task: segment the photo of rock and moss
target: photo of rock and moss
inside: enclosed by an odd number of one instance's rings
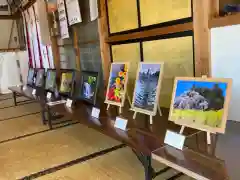
[[[227,87],[227,83],[221,82],[192,81],[180,80],[177,83],[173,106],[172,116],[174,120],[182,119],[186,119],[197,124],[214,128],[215,127],[221,127],[222,121],[223,119],[224,105],[226,94]]]
[[[109,90],[108,88],[107,100],[117,102],[117,103],[121,103],[124,96],[125,88],[125,80],[126,82],[128,68],[126,64],[112,64],[112,70],[110,75]]]
[[[141,66],[139,71],[138,78],[136,81],[135,92],[134,91],[135,96],[134,103],[134,107],[139,108],[150,111],[153,111],[156,103],[156,99],[157,91],[159,84],[158,84],[160,73],[161,64],[142,64],[139,66]]]

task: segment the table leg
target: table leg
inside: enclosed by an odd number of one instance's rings
[[[50,129],[52,129],[52,117],[49,106],[47,108],[48,120],[48,124]]]
[[[43,107],[41,111],[42,118],[42,122],[45,126],[46,123],[45,110]]]
[[[13,92],[13,95],[14,105],[17,106],[16,96],[16,92]]]
[[[144,168],[145,174],[145,180],[152,180],[153,174],[152,175],[153,171],[152,173],[153,168],[152,170],[151,160],[151,156],[145,156]]]

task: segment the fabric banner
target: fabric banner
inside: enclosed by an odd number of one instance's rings
[[[43,44],[42,39],[41,25],[39,21],[39,12],[38,3],[36,3],[33,5],[24,12],[24,17],[26,29],[25,30],[26,41],[28,46],[29,65],[30,67],[39,68],[54,68],[54,60],[53,60],[51,44],[45,45]],[[32,59],[32,65],[31,67],[30,61]]]
[[[90,12],[90,17],[91,21],[93,21],[97,19],[99,14],[98,13],[98,0],[89,0]]]
[[[57,0],[58,12],[59,14],[60,28],[61,37],[62,39],[69,38],[69,36],[68,25],[66,12],[64,0]]]
[[[36,63],[34,50],[34,46],[33,35],[31,22],[30,15],[28,10],[26,10],[25,13],[26,21],[28,30],[29,40],[30,51],[32,59],[32,65],[34,69],[36,67]]]
[[[70,26],[71,25],[82,22],[82,18],[80,10],[80,6],[79,5],[78,0],[66,0],[66,6],[68,18],[68,22]]]
[[[30,41],[29,36],[28,27],[26,19],[25,13],[22,13],[24,26],[25,41],[26,43],[27,48],[29,63],[28,61],[29,67],[31,67],[32,69],[33,65],[33,61],[31,52]]]

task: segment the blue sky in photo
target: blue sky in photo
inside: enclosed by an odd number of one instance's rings
[[[144,72],[151,68],[151,69],[153,72],[160,71],[161,65],[159,64],[142,64],[141,67],[140,71],[143,72]]]
[[[200,87],[208,88],[210,89],[214,86],[215,82],[207,82],[193,81],[179,80],[177,83],[177,87],[175,97],[179,96],[180,95],[184,92],[192,88],[193,84],[195,84],[195,87],[199,88]],[[227,83],[217,82],[217,83],[219,87],[220,88],[221,88],[223,92],[223,96],[225,97],[226,95]]]
[[[111,77],[115,77],[118,76],[118,72],[122,71],[121,70],[121,67],[124,67],[124,64],[112,64],[112,68]]]

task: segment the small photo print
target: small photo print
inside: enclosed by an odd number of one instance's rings
[[[123,63],[113,63],[111,69],[110,75],[109,84],[107,92],[106,100],[109,101],[121,104],[123,103],[124,95],[125,97],[125,92],[128,69],[128,65]]]
[[[61,81],[60,92],[63,93],[71,93],[72,87],[73,76],[73,72],[64,72],[63,74],[62,72]]]
[[[91,75],[96,73],[85,73],[83,70],[82,74],[82,78],[81,93],[81,97],[84,99],[88,100],[88,101],[93,103],[93,104],[95,103],[95,99],[97,91],[97,75]]]

